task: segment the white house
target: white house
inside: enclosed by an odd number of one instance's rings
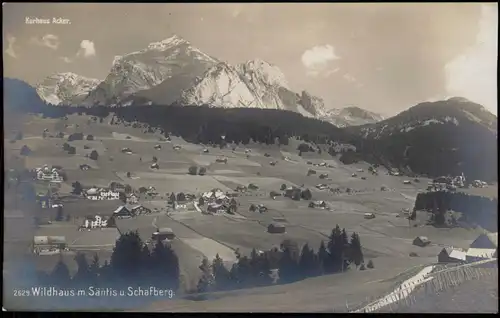
[[[118,200],[119,198],[119,192],[114,191],[110,190],[104,190],[100,192],[101,201],[102,200]]]
[[[118,200],[120,197],[119,192],[106,189],[91,188],[85,192],[86,198],[90,200]]]
[[[127,204],[137,204],[139,200],[137,196],[138,195],[136,195],[132,193],[127,196]]]
[[[62,182],[63,180],[62,176],[59,173],[55,168],[50,169],[47,165],[42,168],[37,168],[36,171],[36,175],[38,180],[48,181],[55,182]]]
[[[466,261],[469,262],[474,262],[482,260],[492,259],[496,253],[498,249],[477,248],[469,248],[466,253]]]
[[[91,229],[105,227],[107,227],[107,220],[98,215],[97,215],[93,218],[95,219],[89,218],[87,218],[84,223],[83,226],[84,228]]]

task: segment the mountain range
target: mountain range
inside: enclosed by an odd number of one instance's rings
[[[327,121],[340,127],[373,123],[383,119],[380,115],[355,107],[339,109],[326,108],[323,100],[304,91],[299,94],[290,89],[285,76],[277,66],[259,59],[251,60],[234,66],[204,53],[179,36],[175,35],[162,41],[149,44],[145,49],[116,57],[108,74],[104,80],[91,79],[71,73],[59,73],[50,75],[36,86],[38,95],[48,103],[56,105],[81,105],[89,107],[100,105],[119,107],[134,105],[146,105],[150,104],[165,105],[191,105],[230,108],[252,108],[290,110],[308,117],[312,117]]]
[[[409,174],[436,176],[465,174],[470,177],[485,180],[497,180],[497,117],[480,105],[461,97],[455,97],[435,102],[420,103],[388,119],[357,107],[334,109],[326,107],[323,100],[304,91],[297,93],[290,89],[283,73],[273,64],[257,59],[234,66],[203,53],[175,35],[167,40],[151,44],[143,50],[115,58],[109,74],[103,81],[90,79],[71,73],[52,74],[34,88],[21,80],[4,78],[4,111],[18,110],[42,113],[47,116],[64,116],[75,112],[104,117],[111,112],[126,122],[136,121],[171,132],[198,142],[214,143],[223,135],[237,143],[246,142],[251,139],[267,143],[293,135],[320,143],[339,140],[355,146],[360,159],[370,162],[381,162],[387,166],[397,167]]]

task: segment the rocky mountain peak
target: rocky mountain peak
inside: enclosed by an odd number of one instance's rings
[[[89,78],[70,72],[66,72],[62,73],[55,73],[42,80],[35,87],[38,94],[45,102],[56,105],[67,105],[81,102],[87,95],[90,91],[94,89],[101,81],[97,79]]]

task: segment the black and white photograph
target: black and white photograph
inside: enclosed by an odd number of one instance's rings
[[[433,313],[498,313],[498,165],[497,114],[498,4],[494,2],[446,3],[214,3],[8,3],[2,5],[3,43],[4,206],[3,311],[136,312]]]

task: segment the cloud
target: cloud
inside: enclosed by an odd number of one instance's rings
[[[11,35],[7,35],[7,39],[8,45],[6,50],[4,52],[13,58],[18,58],[18,57],[14,49],[14,44],[16,41],[16,37],[15,37]]]
[[[35,37],[31,38],[30,43],[33,44],[49,48],[53,50],[57,50],[58,49],[60,44],[59,37],[55,35],[51,34],[46,34],[41,38]]]
[[[60,57],[61,60],[68,64],[73,62],[78,58],[90,58],[96,56],[96,52],[94,42],[93,42],[89,40],[82,40],[80,44],[80,47],[74,57],[65,57],[67,56]]]
[[[82,57],[82,56],[86,58],[92,57],[96,55],[96,52],[94,42],[93,42],[89,40],[82,40],[80,44],[80,48],[77,54],[78,57]]]
[[[482,5],[481,16],[479,31],[476,37],[476,43],[462,54],[453,59],[445,66],[446,76],[446,88],[448,95],[464,97],[472,101],[480,104],[496,114],[497,112],[497,70],[498,38],[498,7],[493,5]]]
[[[327,71],[324,73],[324,77],[328,77],[333,74],[338,72],[341,69],[338,67]]]
[[[315,46],[307,50],[302,54],[301,58],[302,64],[306,67],[308,76],[316,76],[318,75],[327,68],[329,62],[339,59],[341,58],[335,54],[334,46],[328,44],[320,46],[322,45]]]
[[[348,73],[347,73],[343,75],[343,78],[347,81],[351,83],[356,82],[356,78],[350,74]]]
[[[64,61],[65,63],[69,63],[68,64],[73,62],[75,60],[68,57],[60,57],[60,59]]]

